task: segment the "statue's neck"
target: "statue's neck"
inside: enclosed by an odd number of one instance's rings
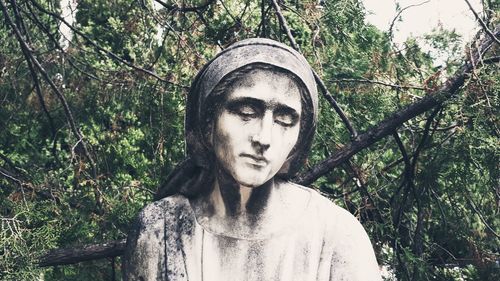
[[[198,221],[204,228],[213,232],[235,237],[244,237],[248,238],[257,237],[273,232],[283,221],[285,206],[283,206],[280,184],[272,179],[261,186],[255,187],[248,187],[239,185],[232,180],[227,181],[217,176],[211,192],[190,200],[194,211]]]
[[[226,179],[218,176],[214,183],[214,187],[210,196],[210,200],[214,206],[216,213],[220,216],[230,217],[236,219],[252,219],[252,217],[258,216],[263,214],[265,208],[270,202],[274,186],[274,180],[272,179],[258,187],[249,187],[241,185],[231,179]]]

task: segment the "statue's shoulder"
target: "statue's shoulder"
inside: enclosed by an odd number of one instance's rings
[[[308,205],[314,207],[319,212],[331,218],[333,214],[334,215],[338,214],[342,215],[343,209],[337,205],[328,198],[322,195],[316,190],[312,188],[303,186],[292,182],[286,182],[286,188],[298,198],[301,198],[301,200],[309,200]]]
[[[356,236],[364,238],[366,234],[363,227],[356,217],[351,214],[350,212],[334,203],[332,200],[322,195],[314,189],[293,183],[287,183],[289,188],[298,195],[297,197],[305,198],[309,197],[309,202],[310,210],[315,213],[317,218],[323,222],[327,227],[331,237],[349,237]]]
[[[138,220],[143,224],[148,224],[153,223],[160,220],[164,220],[165,218],[170,216],[174,216],[178,214],[187,212],[191,212],[191,209],[189,201],[187,198],[181,195],[173,195],[151,203],[145,206],[140,212],[138,216]]]
[[[315,190],[306,188],[311,194],[310,205],[315,206],[318,218],[325,224],[325,245],[334,251],[336,259],[340,260],[361,260],[360,257],[368,257],[360,263],[371,267],[375,272],[377,268],[374,259],[373,249],[368,236],[364,228],[360,222],[355,216],[345,209],[339,206],[329,199],[323,196]]]

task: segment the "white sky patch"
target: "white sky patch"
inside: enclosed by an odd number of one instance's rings
[[[429,0],[428,2],[419,6],[409,8],[401,14],[401,21],[396,21],[393,28],[394,42],[398,44],[403,43],[409,36],[419,37],[430,32],[439,25],[448,30],[454,30],[460,34],[465,42],[470,41],[478,29],[478,25],[472,13],[464,0]],[[401,8],[425,2],[425,0],[363,0],[364,5],[368,13],[366,18],[368,22],[374,25],[384,31],[388,31],[390,25],[396,14],[396,2],[398,2]],[[469,1],[477,13],[483,12],[480,0],[469,0]]]
[[[61,10],[61,15],[68,24],[73,25],[75,20],[77,9],[77,0],[60,0]],[[65,50],[68,48],[73,35],[72,30],[65,24],[61,22],[59,28],[59,32],[61,33],[61,37],[59,41],[61,47]]]

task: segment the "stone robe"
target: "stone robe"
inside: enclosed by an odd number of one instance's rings
[[[296,200],[307,200],[306,206],[298,215],[286,218],[280,228],[259,237],[237,237],[206,230],[195,215],[189,200],[181,195],[170,196],[147,206],[142,210],[127,242],[127,250],[123,260],[124,280],[142,280],[146,281],[161,280],[219,281],[230,280],[285,280],[290,281],[325,280],[381,280],[377,268],[363,268],[368,264],[376,264],[372,248],[364,229],[352,215],[312,190],[296,185],[292,185],[298,195]]]

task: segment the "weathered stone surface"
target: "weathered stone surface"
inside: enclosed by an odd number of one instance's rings
[[[126,280],[272,280],[377,280],[378,271],[370,243],[360,224],[351,214],[322,197],[317,192],[295,185],[289,185],[296,193],[295,200],[306,200],[307,204],[298,216],[285,218],[281,228],[257,238],[228,236],[223,233],[214,233],[205,229],[197,220],[189,200],[181,195],[168,197],[149,206],[142,211],[133,236],[129,236],[129,245],[125,258]],[[294,210],[286,210],[296,214]]]

